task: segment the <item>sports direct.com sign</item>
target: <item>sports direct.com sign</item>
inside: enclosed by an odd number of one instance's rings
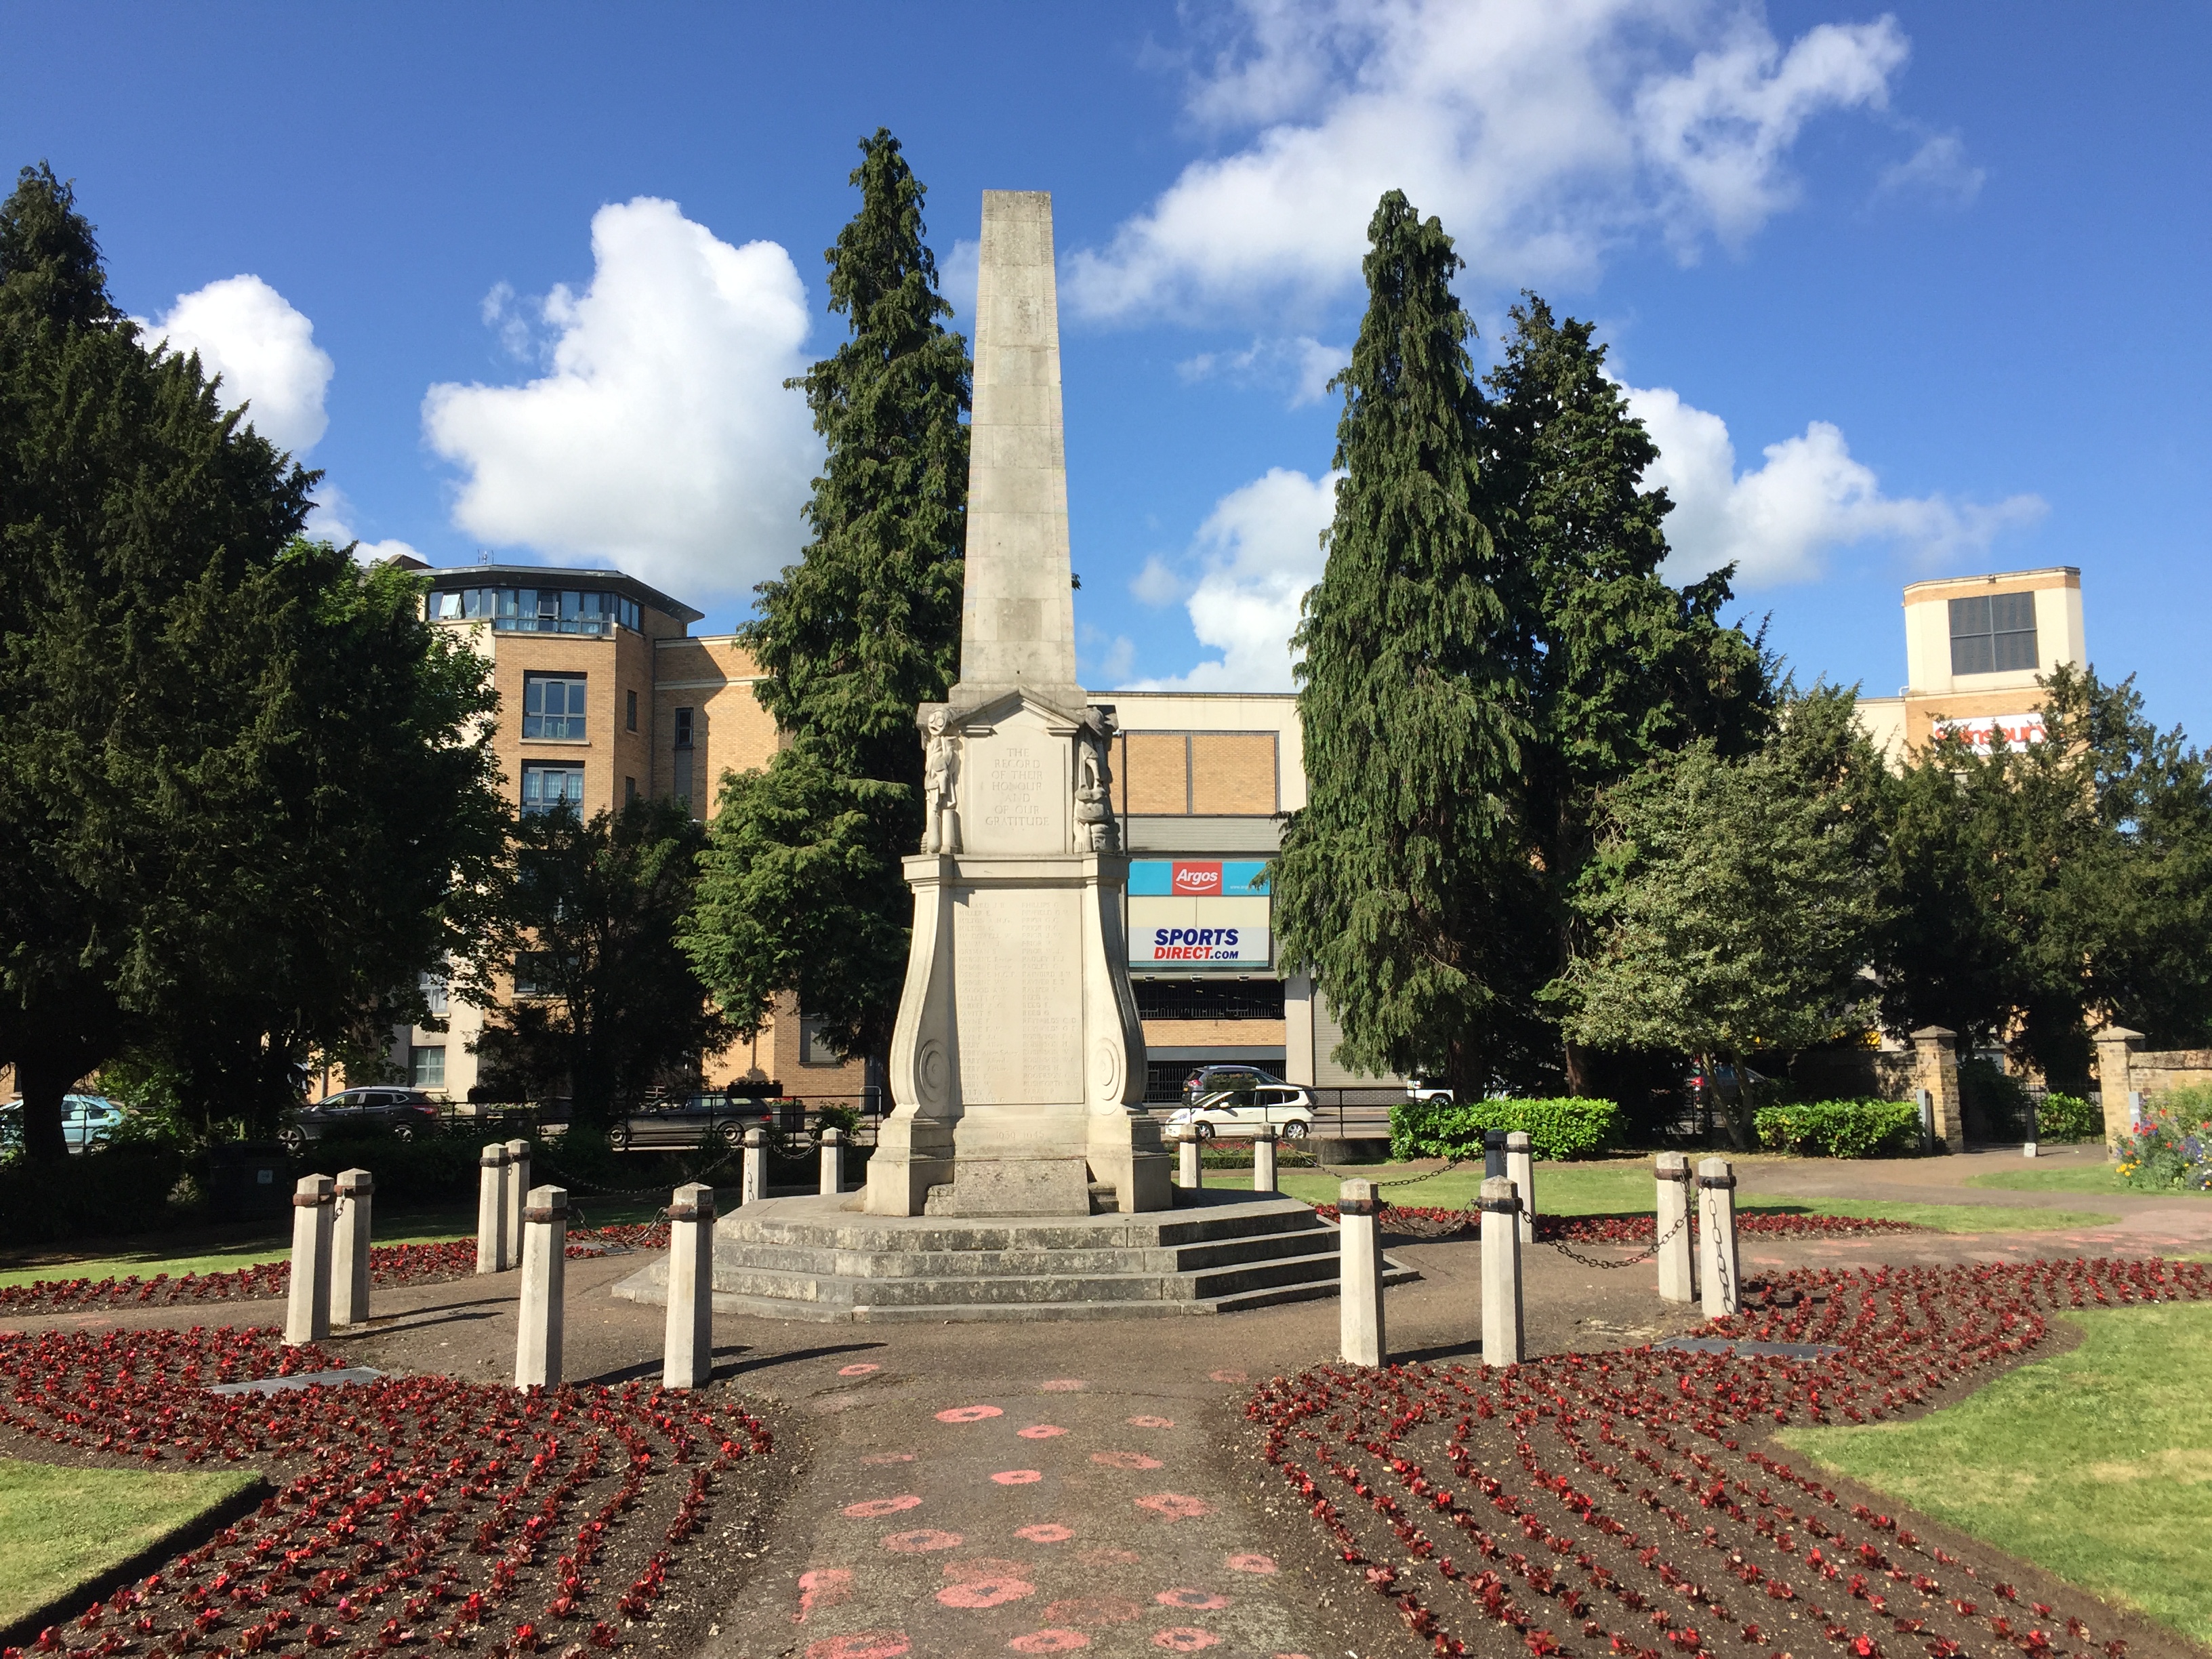
[[[1269,902],[1264,884],[1264,860],[1132,860],[1129,874],[1127,959],[1133,968],[1171,963],[1204,963],[1216,966],[1267,967],[1272,963]]]

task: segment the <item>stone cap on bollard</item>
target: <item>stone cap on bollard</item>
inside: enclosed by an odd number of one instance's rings
[[[565,1218],[568,1209],[568,1194],[565,1188],[548,1185],[532,1188],[528,1194],[522,1218],[526,1223],[549,1223],[557,1218]]]
[[[1687,1182],[1692,1176],[1686,1157],[1679,1152],[1662,1152],[1656,1157],[1656,1178],[1662,1181]]]
[[[340,1172],[336,1181],[337,1190],[340,1195],[351,1196],[370,1195],[374,1190],[374,1178],[371,1171],[362,1169],[350,1169]]]
[[[1514,1182],[1509,1177],[1492,1176],[1485,1179],[1481,1185],[1479,1206],[1480,1211],[1516,1214],[1520,1208],[1520,1200]]]
[[[1279,1133],[1277,1127],[1270,1124],[1261,1124],[1255,1127],[1252,1133],[1252,1138],[1255,1140],[1274,1140],[1278,1139]]]
[[[765,1137],[763,1129],[758,1126],[753,1126],[745,1130],[744,1135],[744,1144],[748,1147],[758,1147],[763,1145]]]
[[[827,1146],[836,1146],[842,1142],[842,1131],[835,1126],[829,1126],[820,1129],[819,1135],[821,1144]]]
[[[712,1221],[716,1214],[714,1189],[708,1183],[693,1182],[675,1188],[672,1203],[665,1212],[672,1222]]]
[[[1723,1189],[1733,1188],[1737,1183],[1729,1162],[1716,1157],[1702,1160],[1698,1167],[1698,1185],[1702,1188]]]
[[[1378,1213],[1380,1206],[1375,1182],[1365,1179],[1347,1179],[1340,1183],[1338,1208],[1340,1215],[1374,1216]]]
[[[299,1178],[291,1202],[296,1207],[315,1207],[333,1203],[335,1196],[335,1184],[331,1176],[325,1175],[311,1175]]]
[[[1507,1133],[1505,1144],[1509,1152],[1528,1152],[1533,1150],[1532,1138],[1525,1132],[1511,1131]]]
[[[527,1139],[515,1139],[505,1143],[505,1150],[511,1161],[525,1161],[530,1157],[531,1145]]]
[[[507,1147],[502,1143],[490,1143],[484,1146],[480,1155],[480,1166],[488,1168],[504,1167],[511,1161]]]

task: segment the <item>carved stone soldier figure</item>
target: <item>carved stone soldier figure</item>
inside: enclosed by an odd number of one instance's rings
[[[1100,854],[1120,851],[1117,827],[1111,804],[1110,747],[1118,726],[1112,708],[1093,705],[1085,711],[1083,733],[1079,741],[1078,782],[1074,793],[1076,821],[1082,849]]]
[[[954,854],[959,851],[957,810],[958,749],[955,738],[948,733],[945,713],[939,709],[933,711],[927,720],[930,734],[926,750],[924,779],[927,817],[921,848],[924,854]]]

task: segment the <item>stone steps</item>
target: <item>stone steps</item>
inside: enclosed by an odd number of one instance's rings
[[[793,1198],[750,1205],[716,1223],[714,1305],[722,1311],[817,1322],[1078,1319],[1214,1314],[1336,1294],[1339,1282],[1338,1232],[1298,1201],[1239,1193],[1178,1194],[1178,1208],[1146,1214],[1034,1219],[871,1217],[846,1207],[852,1199]],[[615,1294],[642,1301],[665,1301],[665,1261],[659,1258],[616,1287]],[[1392,1263],[1385,1282],[1407,1283],[1419,1274]]]

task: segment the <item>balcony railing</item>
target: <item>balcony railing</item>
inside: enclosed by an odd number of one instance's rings
[[[495,631],[532,632],[584,635],[611,635],[615,632],[617,619],[610,616],[583,617],[567,618],[543,616],[501,616],[489,618]]]

